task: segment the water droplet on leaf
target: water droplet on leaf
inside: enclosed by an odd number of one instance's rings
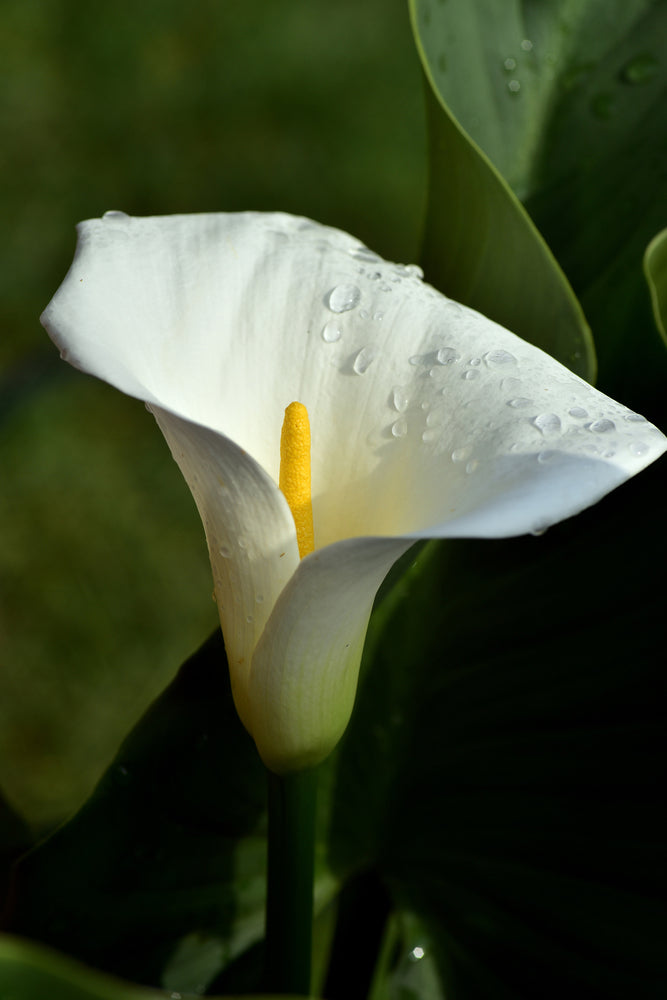
[[[409,404],[409,396],[405,388],[397,386],[393,388],[392,397],[392,406],[399,412],[404,412],[407,408]]]
[[[406,419],[402,417],[395,421],[391,429],[392,434],[395,438],[399,438],[404,437],[407,432],[407,423]]]
[[[659,67],[658,61],[651,53],[642,53],[627,62],[620,72],[620,79],[625,83],[632,85],[642,85],[650,82],[655,77]]]

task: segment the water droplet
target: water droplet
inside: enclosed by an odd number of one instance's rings
[[[526,397],[517,397],[508,401],[507,404],[509,407],[516,408],[524,408],[533,405],[533,400]]]
[[[395,279],[393,280],[399,280],[403,277],[412,278],[423,279],[423,270],[419,265],[413,264],[403,265],[405,264],[397,264],[394,269]]]
[[[642,441],[635,441],[630,444],[629,448],[630,452],[634,455],[639,456],[643,455],[647,453],[649,449],[649,445]]]
[[[513,79],[508,81],[507,86],[508,91],[512,94],[518,94],[521,88],[521,84],[519,80]]]
[[[360,375],[364,374],[373,362],[377,354],[375,347],[369,345],[360,349],[355,358],[352,367],[355,374]]]
[[[655,76],[658,70],[659,66],[658,60],[650,53],[642,53],[630,60],[620,71],[620,79],[624,82],[631,85],[642,85],[650,82]]]
[[[628,413],[624,418],[627,422],[642,423],[647,423],[646,418],[639,414],[635,413]]]
[[[341,284],[332,289],[328,298],[328,306],[331,311],[335,313],[342,313],[354,309],[359,303],[361,296],[360,290],[356,285],[348,284]]]
[[[442,411],[432,411],[427,414],[426,421],[427,426],[435,426],[441,424],[442,420]]]
[[[417,946],[410,951],[408,957],[411,962],[417,962],[424,958],[425,952],[422,947]]]
[[[538,537],[544,535],[547,530],[548,525],[536,524],[531,530],[531,535]]]
[[[359,313],[360,318],[365,320],[369,318],[369,314],[368,310],[364,309],[361,309]]]
[[[377,322],[381,322],[382,321],[384,317],[384,313],[380,311],[373,313],[373,320]]]
[[[239,538],[238,541],[238,546],[241,550],[245,550],[247,548],[247,544],[244,538]]]
[[[130,218],[127,213],[117,210],[108,210],[103,215],[103,220],[108,221],[125,222]]]
[[[498,367],[502,366],[513,365],[517,363],[516,357],[506,350],[498,349],[487,352],[484,356],[485,363],[490,367]]]
[[[249,614],[246,617],[246,621],[248,624],[252,624],[254,622],[254,618],[253,615]]]
[[[482,360],[478,357],[474,357],[469,360],[469,364],[474,367],[476,367],[480,365]]]
[[[450,347],[444,347],[437,350],[436,358],[439,365],[449,365],[454,364],[461,360],[461,355],[452,348]]]
[[[409,358],[409,363],[414,366],[420,365],[423,361],[423,357],[420,355],[414,355]]]
[[[399,438],[404,437],[407,432],[407,423],[406,418],[402,417],[393,423],[391,430],[392,434],[395,438]]]
[[[399,412],[404,412],[407,408],[409,404],[409,396],[406,389],[400,386],[394,386],[392,393],[392,406]]]
[[[517,66],[516,59],[511,57],[507,57],[503,63],[503,67],[507,72],[511,72],[515,70]]]
[[[469,456],[471,451],[470,447],[462,447],[451,452],[451,458],[453,462],[457,463],[465,461]]]
[[[377,254],[365,246],[353,247],[349,252],[352,257],[358,260],[369,262],[379,262],[382,258]]]
[[[608,120],[614,112],[615,108],[615,103],[613,95],[607,92],[596,94],[591,101],[590,106],[591,111],[595,117],[601,120]]]
[[[429,401],[425,400],[421,403],[421,409],[425,411],[426,411],[430,408],[431,404]]]
[[[327,343],[335,343],[341,338],[342,332],[341,327],[335,321],[331,320],[325,324],[321,332],[322,339]]]
[[[569,415],[575,418],[580,419],[586,418],[588,415],[588,411],[582,407],[578,406],[575,406],[569,409]]]
[[[476,379],[479,375],[479,371],[472,369],[468,369],[464,374],[464,379],[469,380]]]
[[[555,413],[543,413],[535,417],[532,422],[545,436],[557,434],[561,432],[561,420]]]
[[[465,468],[466,474],[471,474],[475,472],[479,466],[479,462],[474,459],[468,461]]]
[[[219,548],[219,553],[224,559],[229,558],[231,554],[231,550],[228,546],[224,545]]]
[[[422,434],[422,441],[425,443],[429,443],[435,441],[439,436],[439,430],[431,428],[426,430]]]
[[[554,460],[558,453],[554,451],[545,450],[538,453],[537,459],[540,464],[545,464]]]
[[[533,50],[533,42],[529,39],[523,39],[520,44],[521,49],[525,52],[529,52]]]
[[[589,430],[595,433],[608,433],[616,430],[616,425],[612,420],[606,419],[600,419],[591,423],[588,427]]]

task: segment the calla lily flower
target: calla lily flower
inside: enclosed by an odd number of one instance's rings
[[[41,318],[66,361],[145,402],[153,413],[192,492],[205,528],[236,706],[266,765],[280,774],[314,765],[327,755],[342,735],[351,714],[368,620],[376,591],[392,564],[419,538],[496,538],[539,532],[590,505],[663,454],[667,441],[656,427],[591,387],[547,355],[481,315],[450,300],[424,283],[419,268],[388,263],[344,232],[283,214],[248,213],[138,218],[112,212],[79,224],[77,252],[68,275]],[[312,540],[301,559],[294,512],[280,486],[281,431],[285,409],[297,400],[310,417]]]

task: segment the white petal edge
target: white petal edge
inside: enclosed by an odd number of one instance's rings
[[[192,493],[203,523],[213,572],[216,599],[227,652],[234,701],[241,720],[252,735],[252,713],[248,701],[248,680],[255,646],[279,596],[300,562],[293,518],[283,494],[255,461],[224,436],[155,407],[151,408]]]
[[[361,657],[369,619],[376,592],[393,563],[413,544],[412,540],[360,538],[339,542],[305,557],[280,596],[255,651],[249,682],[249,699],[252,706],[252,731],[263,762],[273,771],[284,773],[315,765],[325,758],[338,742],[349,721],[355,697]]]

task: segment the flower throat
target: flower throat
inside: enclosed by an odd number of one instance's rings
[[[306,407],[299,402],[292,402],[286,409],[281,433],[279,487],[286,499],[294,518],[300,559],[314,551],[314,538],[311,491],[311,440],[309,419]]]

